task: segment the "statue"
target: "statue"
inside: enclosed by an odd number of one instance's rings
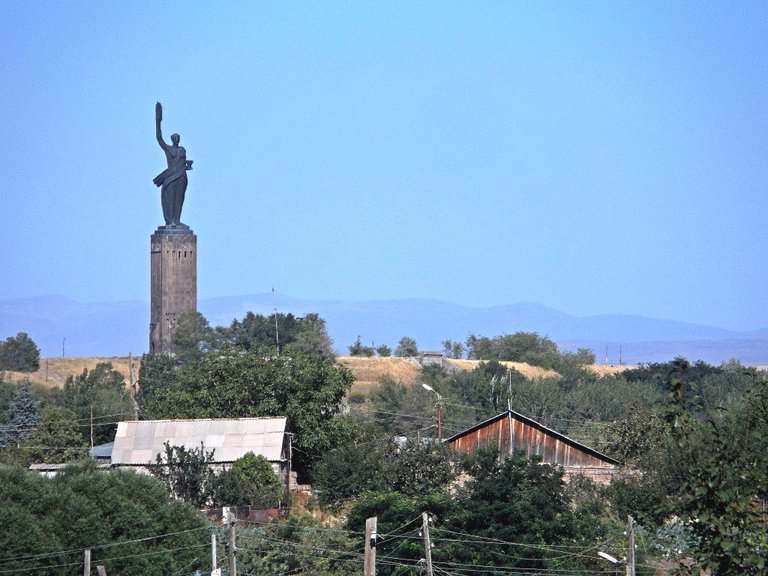
[[[168,167],[153,179],[154,184],[161,188],[161,199],[163,214],[166,225],[171,227],[184,226],[180,221],[181,213],[188,181],[186,171],[192,169],[192,160],[186,160],[186,151],[183,147],[179,146],[180,138],[179,134],[175,133],[171,135],[172,146],[164,142],[161,131],[162,113],[162,105],[158,102],[156,106],[156,136],[158,143],[165,153]]]

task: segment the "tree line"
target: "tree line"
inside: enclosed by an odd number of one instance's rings
[[[90,411],[105,423],[102,440],[114,433],[107,416],[138,410],[141,418],[181,418],[285,415],[295,436],[296,462],[303,482],[312,482],[314,495],[282,522],[243,530],[239,567],[262,575],[306,571],[322,575],[360,573],[363,528],[366,517],[377,516],[383,538],[378,550],[380,575],[416,574],[423,551],[418,535],[421,512],[430,513],[436,546],[432,556],[438,568],[454,574],[509,572],[613,573],[596,554],[597,549],[622,558],[626,515],[638,519],[638,574],[651,574],[665,561],[679,570],[709,568],[712,574],[761,574],[765,573],[768,467],[768,381],[765,373],[733,361],[717,366],[678,358],[602,377],[587,368],[594,358],[589,351],[562,352],[544,337],[529,332],[489,338],[469,335],[466,351],[481,362],[471,372],[425,365],[414,384],[383,377],[371,390],[352,390],[352,375],[335,361],[320,317],[247,316],[225,328],[210,328],[199,315],[181,323],[174,339],[179,345],[177,356],[147,354],[142,358],[136,407],[108,365],[69,378],[63,390],[49,393],[0,381],[4,444],[0,458],[31,483],[19,467],[34,458],[33,446],[52,451],[72,443],[73,451],[59,456],[63,461],[76,460],[90,443]],[[435,440],[435,392],[439,394],[446,436],[457,432],[510,408],[622,461],[623,467],[611,486],[597,486],[578,476],[565,483],[562,469],[515,454],[503,456],[483,449],[472,457],[458,457]],[[170,504],[176,498],[198,508],[209,503],[274,503],[282,498],[263,462],[247,457],[228,473],[214,477],[205,448],[167,447],[156,463],[157,484]],[[531,379],[502,363],[510,359],[555,369],[558,373]],[[318,517],[339,517],[332,531],[323,531]],[[46,415],[67,410],[67,427]]]

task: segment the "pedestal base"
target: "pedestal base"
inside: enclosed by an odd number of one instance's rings
[[[197,272],[196,266],[197,246],[197,238],[188,226],[183,225],[175,226],[160,226],[151,237],[151,311],[149,345],[150,352],[171,353],[172,349],[171,339],[179,317],[184,312],[197,310],[196,290]]]

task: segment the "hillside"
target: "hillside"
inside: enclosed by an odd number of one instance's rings
[[[130,383],[129,371],[130,357],[80,358],[68,358],[56,357],[41,359],[41,368],[34,373],[3,372],[3,378],[16,383],[28,378],[33,384],[45,387],[63,387],[68,376],[80,374],[85,369],[92,370],[99,362],[108,362],[125,377],[126,386]],[[365,394],[384,376],[409,384],[414,383],[418,378],[420,367],[415,359],[392,357],[387,358],[375,357],[362,357],[340,356],[337,361],[347,367],[355,377],[354,390]],[[520,372],[528,378],[537,378],[551,376],[557,376],[555,372],[527,364],[516,362],[503,362],[503,364]],[[616,373],[631,368],[627,366],[593,365],[589,368],[600,374]],[[473,360],[446,360],[446,363],[462,370],[473,370],[480,362]],[[138,377],[140,357],[133,357],[134,377]]]
[[[32,384],[48,388],[63,387],[68,376],[80,374],[84,369],[93,370],[100,362],[109,362],[115,370],[123,374],[127,386],[130,382],[129,373],[129,357],[85,358],[60,358],[41,358],[40,363],[40,369],[32,373],[27,373],[7,371],[2,372],[4,379],[14,382],[19,382],[28,378]],[[133,357],[134,377],[138,377],[140,358]]]

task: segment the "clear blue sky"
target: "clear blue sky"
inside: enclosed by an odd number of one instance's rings
[[[154,136],[154,103],[163,102],[165,136],[177,131],[194,162],[182,219],[199,235],[199,298],[275,291],[300,298],[362,300],[426,296],[475,307],[532,300],[577,315],[627,313],[742,329],[768,328],[768,2],[741,2],[54,2],[4,1],[0,21],[0,228],[0,299],[56,293],[83,302],[149,299],[149,236],[162,221],[159,194],[151,179],[166,166]]]

